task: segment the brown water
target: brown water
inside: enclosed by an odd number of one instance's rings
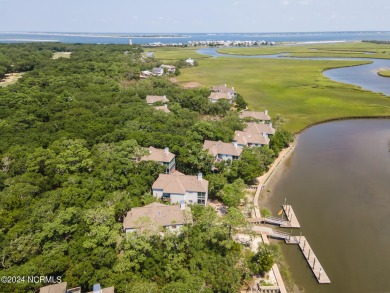
[[[329,277],[333,283],[318,285],[297,245],[282,246],[297,285],[304,288],[306,292],[359,293],[390,292],[390,154],[389,150],[390,130],[390,120],[383,119],[377,120],[366,119],[331,122],[313,127],[301,134],[295,151],[289,162],[287,168],[274,188],[274,194],[270,201],[271,210],[275,215],[286,197],[287,203],[292,205],[302,228],[293,231],[293,235],[299,235],[300,230],[306,237]]]

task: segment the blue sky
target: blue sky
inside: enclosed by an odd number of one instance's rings
[[[318,31],[350,31],[373,30],[390,30],[390,0],[237,0],[143,0],[139,1],[131,0],[113,0],[109,1],[97,0],[0,0],[0,31],[34,31],[79,32],[173,32],[275,32]]]

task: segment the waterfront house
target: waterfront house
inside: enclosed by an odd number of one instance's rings
[[[155,202],[150,204],[143,207],[132,208],[127,214],[123,222],[123,228],[126,233],[146,229],[150,225],[161,227],[174,232],[179,232],[182,226],[188,224],[192,224],[192,218],[191,209],[185,205],[184,201],[179,205],[167,205]]]
[[[215,159],[216,161],[227,160],[235,160],[239,159],[242,152],[242,148],[237,146],[239,145],[235,142],[231,143],[226,143],[219,141],[215,141],[205,140],[203,145],[203,149],[207,150]]]
[[[152,69],[152,74],[155,76],[162,76],[164,73],[164,69],[160,67],[156,68],[158,67]]]
[[[165,95],[163,96],[148,95],[147,94],[146,99],[147,104],[152,105],[155,103],[159,102],[164,103],[165,103],[169,102],[169,98],[168,100]]]
[[[154,106],[154,109],[165,112],[166,113],[170,113],[171,111],[169,110],[167,105],[165,104],[162,106]]]
[[[148,153],[147,155],[142,156],[140,160],[143,161],[154,161],[160,163],[166,167],[166,173],[172,173],[175,169],[175,156],[173,153],[169,152],[169,148],[167,147],[164,149],[158,149],[151,146],[147,149]]]
[[[101,284],[94,284],[93,287],[93,291],[87,292],[90,293],[114,293],[115,291],[114,287],[103,288],[103,290],[100,285]]]
[[[200,172],[197,176],[185,175],[178,172],[174,172],[173,174],[160,174],[158,178],[152,186],[152,192],[154,196],[165,201],[169,201],[171,203],[179,203],[183,201],[187,204],[197,204],[206,205],[208,197],[208,181],[204,179]]]
[[[258,147],[266,145],[269,145],[269,141],[270,141],[267,134],[261,134],[243,131],[235,131],[234,139],[233,141],[240,147],[246,147],[244,146],[253,147]]]
[[[247,111],[245,110],[241,112],[239,116],[241,119],[250,118],[251,118],[260,122],[264,122],[267,123],[271,121],[271,119],[269,115],[268,114],[268,110],[266,110],[263,112]]]
[[[212,92],[208,98],[210,102],[215,103],[219,100],[224,99],[228,100],[230,104],[232,104],[234,99],[235,98],[227,93],[219,92]]]
[[[272,127],[272,123],[267,124],[263,123],[259,123],[249,122],[251,123],[247,123],[247,127],[244,130],[244,131],[249,132],[260,134],[274,135],[275,133],[275,129]]]

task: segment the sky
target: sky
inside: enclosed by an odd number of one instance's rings
[[[390,31],[390,0],[196,0],[105,0],[0,0],[0,31],[6,32],[11,31],[78,32],[171,33],[178,32],[278,32],[339,31]]]

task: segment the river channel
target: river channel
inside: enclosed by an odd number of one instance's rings
[[[390,130],[390,119],[364,119],[337,121],[318,125],[308,129],[299,136],[298,143],[292,156],[288,161],[285,170],[273,188],[272,195],[267,204],[275,215],[286,198],[288,204],[292,205],[302,228],[294,231],[292,235],[297,235],[301,232],[306,237],[329,277],[332,283],[319,285],[314,277],[297,245],[283,245],[283,250],[297,284],[307,292],[334,293],[342,292],[361,293],[380,293],[390,292],[390,224],[389,219],[390,211],[390,154],[389,150]]]
[[[286,59],[311,60],[331,60],[368,61],[372,62],[371,64],[349,67],[326,70],[323,74],[327,77],[335,81],[345,83],[356,85],[368,90],[385,94],[385,95],[390,96],[390,78],[383,77],[378,75],[377,71],[382,68],[386,68],[390,69],[390,60],[383,59],[363,58],[303,58],[289,57],[288,53],[271,55],[254,55],[250,56],[242,55],[231,55],[218,53],[215,48],[205,48],[197,50],[198,53],[208,55],[215,57],[243,58],[266,59],[278,59],[282,58]]]

